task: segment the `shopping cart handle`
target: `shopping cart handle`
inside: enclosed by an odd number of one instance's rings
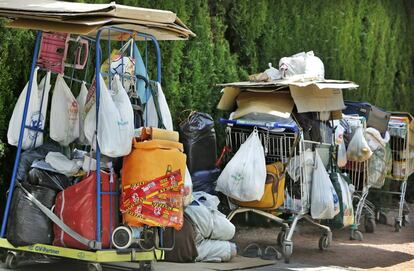
[[[298,132],[299,130],[297,126],[296,125],[286,124],[281,124],[274,122],[257,121],[253,120],[233,120],[222,118],[220,118],[219,122],[223,124],[233,124],[243,126],[254,127],[258,127],[271,129],[275,129],[280,128],[294,130],[292,131]]]

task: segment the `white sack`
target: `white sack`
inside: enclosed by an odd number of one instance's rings
[[[234,156],[229,162],[221,173],[217,181],[216,191],[219,191],[230,197],[240,201],[249,201],[260,200],[263,196],[266,177],[266,165],[263,147],[259,138],[257,130],[254,130],[244,143],[240,147]]]
[[[29,103],[25,125],[30,127],[36,126],[43,130],[46,122],[46,116],[50,87],[50,79],[51,73],[47,72],[46,76],[41,81],[39,86],[37,83],[37,77],[38,67],[36,67],[34,71]],[[21,93],[14,108],[12,116],[9,122],[7,137],[9,145],[17,146],[18,144],[23,115],[24,108],[28,87],[29,82],[28,82]],[[34,131],[35,130],[24,129],[24,132],[22,142],[22,149],[26,150],[27,149],[37,147],[43,144],[43,133]],[[39,115],[39,111],[42,103],[42,109]],[[43,103],[42,100],[42,95],[43,97]]]
[[[80,92],[76,99],[78,103],[79,113],[79,136],[78,140],[80,144],[84,145],[88,145],[88,141],[85,135],[84,130],[84,124],[86,116],[85,113],[85,105],[88,92],[85,82],[83,82],[81,87]]]
[[[234,237],[235,231],[235,226],[227,219],[225,215],[218,211],[219,210],[210,209],[201,203],[198,203],[198,205],[190,205],[185,209],[185,213],[188,214],[196,226],[196,232],[198,231],[204,239],[226,240],[230,240]],[[196,238],[196,244],[201,238]]]
[[[332,184],[329,176],[317,151],[315,153],[315,168],[313,172],[312,186],[311,197],[311,215],[313,219],[331,219],[339,213],[339,199],[337,194]]]
[[[355,132],[348,146],[347,153],[347,159],[351,161],[362,162],[367,160],[371,157],[372,153],[372,152],[363,134],[363,130],[361,126],[360,126],[358,127],[357,127]]]
[[[59,152],[50,152],[46,155],[45,160],[46,162],[60,173],[70,177],[70,176],[74,176],[79,170],[81,166],[82,165],[79,165],[74,161],[67,158],[66,156]]]
[[[68,146],[72,142],[79,137],[79,110],[78,103],[76,99],[73,95],[70,89],[67,85],[64,79],[62,74],[59,74],[56,80],[52,98],[51,106],[50,125],[50,137],[55,141],[64,146]]]
[[[237,249],[235,244],[227,241],[213,240],[204,240],[197,246],[197,250],[198,254],[196,261],[211,262],[227,262],[231,260],[237,253]]]
[[[173,123],[169,107],[162,89],[160,84],[156,81],[157,89],[157,95],[158,103],[160,111],[161,118],[166,130],[173,131]],[[151,95],[146,105],[143,113],[145,125],[147,127],[154,127],[159,128],[159,121],[156,107],[154,101],[154,95]]]

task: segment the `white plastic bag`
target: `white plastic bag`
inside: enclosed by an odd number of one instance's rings
[[[37,77],[38,67],[36,67],[34,72],[30,96],[30,101],[28,107],[25,125],[28,126],[34,127],[38,126],[39,129],[44,129],[50,88],[50,81],[51,73],[47,72],[46,76],[41,81],[39,86],[37,83]],[[9,145],[17,146],[18,144],[24,108],[28,87],[28,83],[27,83],[20,95],[14,108],[12,116],[9,123],[7,135]],[[43,144],[43,133],[34,131],[35,130],[24,129],[24,132],[22,142],[22,149],[26,150],[33,147],[37,147]],[[42,103],[42,109],[39,115],[39,111]],[[43,103],[42,100],[42,95],[43,97]]]
[[[147,127],[154,127],[159,128],[159,122],[157,110],[154,102],[154,98],[157,98],[161,117],[166,130],[173,131],[173,123],[169,107],[162,89],[160,83],[156,82],[157,93],[157,97],[155,97],[152,94],[146,105],[143,113],[145,125]]]
[[[280,59],[279,64],[279,70],[283,78],[288,78],[297,75],[301,75],[304,77],[323,79],[324,77],[324,64],[319,58],[314,55],[313,50],[308,52],[302,52],[294,55],[290,57],[284,57]]]
[[[339,168],[345,167],[347,163],[347,159],[346,148],[344,140],[344,134],[345,130],[341,124],[340,126],[339,122],[335,130],[335,142],[338,146],[337,160],[337,164]]]
[[[87,141],[84,131],[84,124],[86,116],[85,113],[85,109],[84,111],[87,96],[88,92],[85,82],[83,82],[80,90],[79,94],[76,99],[78,103],[79,113],[79,136],[78,140],[80,144],[85,145],[89,144],[88,143],[88,139]]]
[[[78,103],[76,99],[67,85],[61,73],[57,77],[53,93],[51,106],[50,127],[50,137],[55,141],[64,146],[68,146],[72,142],[79,137],[79,110]]]
[[[348,146],[347,153],[347,159],[351,161],[362,162],[367,160],[371,157],[372,153],[372,152],[363,134],[362,126],[358,126],[360,127],[357,127],[355,132]]]
[[[266,177],[266,168],[264,150],[256,130],[254,130],[247,139],[240,147],[234,156],[226,166],[218,178],[217,183],[216,191],[219,191],[230,197],[240,201],[249,201],[260,200],[263,196]]]
[[[341,189],[343,208],[343,223],[344,227],[350,226],[350,225],[354,224],[354,212],[352,198],[352,194],[350,190],[349,185],[343,178],[341,174],[338,173],[338,181],[340,185]]]
[[[118,75],[115,75],[112,82],[112,90],[114,94],[112,96],[106,86],[101,75],[100,78],[101,87],[100,94],[100,100],[99,117],[97,133],[97,138],[102,154],[111,157],[121,157],[129,154],[131,150],[134,133],[134,122],[133,109],[128,96],[124,88],[123,87]],[[89,111],[96,111],[92,109]]]
[[[73,160],[68,159],[66,156],[59,152],[50,152],[46,155],[45,160],[46,162],[60,173],[70,177],[70,176],[74,176],[79,170],[81,167],[81,160],[79,164],[78,164]]]
[[[313,219],[331,219],[339,213],[339,199],[337,194],[332,184],[329,176],[317,151],[315,153],[315,167],[313,173],[312,185],[311,196],[311,215]]]

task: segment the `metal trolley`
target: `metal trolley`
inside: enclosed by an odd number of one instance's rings
[[[266,129],[259,129],[259,137],[264,147],[267,164],[278,161],[291,168],[290,174],[285,173],[286,182],[285,185],[285,200],[283,205],[274,212],[269,210],[259,210],[256,208],[248,208],[235,205],[233,211],[227,216],[230,221],[236,214],[250,212],[258,214],[272,220],[281,225],[281,230],[278,235],[277,240],[282,249],[284,260],[288,263],[293,251],[293,243],[292,238],[298,222],[303,219],[309,222],[322,230],[322,235],[319,241],[319,247],[322,251],[328,248],[332,240],[332,234],[329,227],[318,223],[311,218],[310,214],[310,205],[311,171],[314,165],[309,163],[309,155],[319,148],[329,148],[330,145],[317,142],[308,141],[304,140],[302,132],[273,132]],[[230,149],[230,156],[232,156],[246,140],[252,131],[252,129],[245,126],[234,126],[230,124],[226,127],[226,143]],[[283,214],[287,216],[287,219],[283,219],[277,215]]]
[[[407,188],[407,180],[414,170],[414,118],[410,113],[394,112],[391,116],[388,128],[388,132],[390,133],[390,144],[392,164],[391,164],[387,173],[387,181],[389,181],[389,188],[384,187],[380,190],[373,190],[377,192],[392,195],[398,196],[398,213],[394,223],[395,231],[399,232],[406,221],[406,208],[408,208],[405,201],[405,196]],[[380,222],[387,223],[384,211],[391,206],[378,206],[379,213],[378,214]],[[396,192],[394,185],[398,186],[397,191]]]
[[[157,259],[161,259],[163,246],[162,241],[162,229],[156,227],[152,230],[154,237],[153,245],[150,249],[138,248],[132,248],[123,250],[109,249],[85,250],[75,249],[42,244],[34,244],[29,246],[15,247],[8,242],[6,238],[6,230],[7,224],[13,192],[17,183],[16,177],[22,151],[22,144],[23,134],[26,128],[35,133],[44,133],[38,126],[25,126],[34,74],[37,63],[41,41],[42,31],[38,30],[31,65],[31,69],[19,138],[16,155],[3,218],[0,236],[0,248],[7,250],[6,263],[7,267],[11,269],[15,268],[19,259],[37,259],[41,258],[46,259],[65,258],[83,261],[88,264],[88,270],[99,271],[103,269],[100,263],[119,262],[139,262],[140,270],[146,270],[151,268],[151,262]],[[159,45],[155,36],[158,30],[148,26],[148,30],[155,35],[138,32],[131,28],[132,30],[110,26],[104,26],[95,30],[96,35],[94,39],[89,36],[79,36],[79,38],[89,41],[90,47],[94,46],[95,58],[95,74],[97,79],[101,73],[102,55],[108,53],[107,56],[110,60],[112,40],[116,40],[120,43],[124,44],[124,39],[131,38],[152,42],[155,48],[157,75],[157,81],[161,84],[161,58]],[[102,197],[109,194],[112,200],[118,202],[118,192],[102,192],[101,175],[97,173],[96,206],[96,236],[94,242],[98,245],[102,240]],[[101,152],[98,144],[96,141],[96,171],[100,173],[101,167]],[[99,98],[101,89],[100,80],[96,80],[95,96]],[[64,76],[72,82],[82,83],[82,80],[74,78],[74,71],[71,77]],[[96,114],[98,123],[99,99],[96,99]],[[103,50],[101,45],[106,43],[107,51]],[[177,35],[177,39],[183,39],[182,36]],[[109,232],[110,239],[113,232]],[[102,76],[110,76],[107,74],[102,74]],[[116,212],[111,207],[111,212]]]
[[[367,198],[369,194],[371,186],[369,182],[369,176],[370,160],[360,162],[348,161],[345,168],[342,171],[348,175],[355,189],[353,194],[354,210],[354,224],[350,226],[351,231],[349,236],[353,240],[357,240],[362,241],[363,235],[359,228],[363,216],[365,218],[364,223],[366,232],[373,233],[375,230],[376,225],[375,220],[375,207]],[[349,128],[348,133],[353,134],[358,126],[366,129],[366,122],[363,117],[355,116],[349,116],[342,121],[347,122]]]

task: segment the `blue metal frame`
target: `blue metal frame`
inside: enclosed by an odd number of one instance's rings
[[[16,181],[18,167],[22,150],[22,143],[25,128],[43,132],[42,130],[35,127],[26,127],[26,121],[30,99],[30,94],[32,86],[34,73],[36,66],[41,41],[42,31],[37,31],[37,35],[32,60],[30,76],[24,108],[23,115],[19,137],[18,146],[11,180],[6,205],[2,222],[0,237],[4,238],[6,234],[6,230],[11,201]],[[138,36],[151,39],[156,49],[157,75],[157,81],[161,84],[161,57],[159,44],[157,40],[153,35],[135,32],[116,27],[104,27],[97,31],[95,40],[87,37],[83,37],[95,43],[96,47],[95,63],[96,95],[96,127],[98,127],[99,111],[99,100],[101,87],[99,78],[101,74],[100,69],[102,58],[101,45],[100,47],[101,37],[101,33],[105,30],[129,34],[133,37]],[[96,192],[97,196],[96,202],[97,206],[96,215],[97,219],[96,236],[96,241],[101,243],[102,235],[101,229],[102,219],[101,205],[102,199],[102,195],[113,195],[112,191],[108,192],[102,192],[100,170],[101,172],[100,161],[101,155],[97,137],[96,142],[97,180],[96,178],[97,186]],[[74,78],[70,78],[75,81],[81,81]]]
[[[22,149],[22,143],[23,139],[24,131],[27,127],[25,127],[30,99],[33,80],[34,73],[38,56],[40,45],[42,31],[37,31],[36,41],[35,44],[34,53],[32,59],[31,69],[28,86],[24,107],[23,115],[22,120],[19,136],[18,146],[11,180],[6,205],[2,222],[2,226],[0,236],[1,238],[5,237],[7,223],[10,206],[16,180],[18,166],[20,161],[20,157]]]

